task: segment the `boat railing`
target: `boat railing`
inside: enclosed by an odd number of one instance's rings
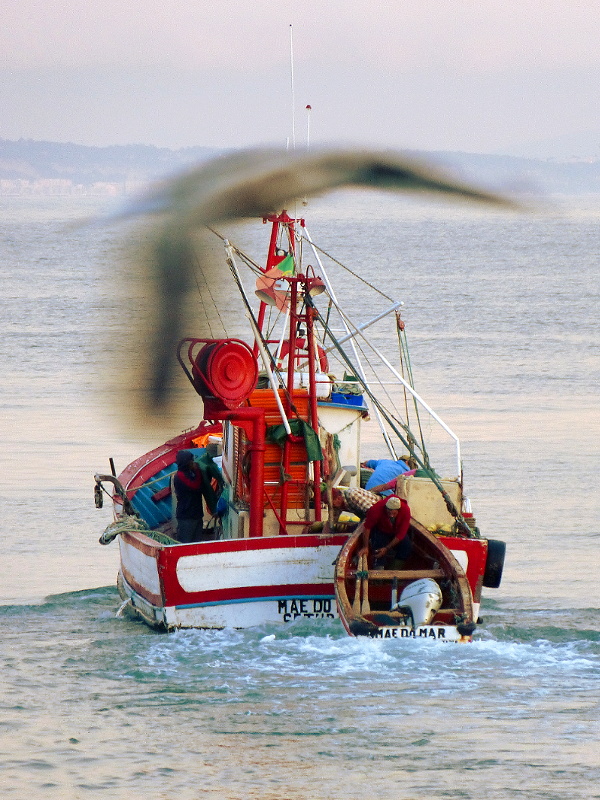
[[[339,308],[335,292],[319,253],[314,243],[306,226],[304,226],[304,232],[317,262],[329,296],[339,312]],[[352,332],[343,314],[340,314],[342,324],[351,346],[355,362],[359,376],[367,388],[369,388],[368,381],[354,340],[355,336]],[[385,426],[383,418],[379,409],[375,407],[374,412],[383,438],[390,454],[394,460],[398,460],[398,456],[388,432]],[[389,309],[386,314],[391,311],[396,309]]]
[[[448,435],[454,442],[457,473],[458,478],[462,483],[462,463],[460,443],[459,438],[437,413],[428,404],[402,375],[398,371],[368,337],[364,332],[365,325],[359,326],[354,324],[336,302],[331,298],[338,311],[347,321],[350,326],[354,329],[352,336],[360,336],[385,367],[389,370],[396,379],[422,407],[429,415]],[[363,378],[366,388],[372,392],[369,385]],[[385,385],[384,382],[378,380],[379,385]],[[394,308],[390,308],[387,313],[391,312]],[[340,343],[336,342],[335,347]]]
[[[365,334],[365,330],[403,305],[402,301],[395,301],[385,310],[366,322],[359,325],[353,322],[339,305],[335,292],[317,249],[305,227],[304,232],[316,258],[327,293],[338,313],[345,333],[340,339],[335,339],[332,330],[328,326],[328,333],[334,344],[324,351],[328,353],[338,349],[345,343],[349,343],[354,357],[353,362],[360,380],[370,397],[375,398],[372,384],[367,375],[354,339],[360,336],[375,355],[414,399],[454,442],[456,466],[458,479],[462,484],[462,458],[459,438],[445,422],[418,393]],[[282,422],[288,433],[289,421],[275,387],[280,384],[272,369],[272,358],[266,351],[254,319],[249,311],[249,303],[243,288],[239,288],[244,297],[248,316],[269,383],[274,393]],[[398,455],[386,425],[380,408],[375,404],[373,410],[386,445],[393,459],[397,461]],[[236,265],[233,247],[228,240],[224,238],[224,244],[230,266],[237,277],[239,286],[242,287],[240,275]],[[376,383],[383,386],[387,383],[377,379]]]
[[[455,447],[455,452],[457,475],[462,484],[462,462],[460,442],[459,438],[444,421],[414,389],[395,368],[381,352],[378,348],[376,348],[362,332],[358,332],[384,364],[392,373],[395,377],[412,396],[449,436],[454,441]]]
[[[124,513],[133,515],[135,513],[129,499],[125,488],[115,475],[109,474],[102,474],[96,473],[94,476],[95,483],[101,493],[103,488],[102,484],[105,482],[112,483],[114,488],[114,492],[122,501]]]
[[[370,383],[367,378],[355,342],[355,337],[360,336],[374,353],[391,372],[400,383],[454,442],[456,465],[458,479],[462,484],[462,463],[460,441],[458,437],[451,429],[415,390],[364,333],[366,329],[403,305],[403,301],[396,301],[388,308],[369,321],[360,325],[355,324],[348,316],[339,305],[333,288],[319,254],[305,226],[304,232],[319,266],[329,297],[337,310],[346,333],[342,338],[335,340],[333,345],[325,351],[330,352],[338,348],[345,342],[349,342],[357,365],[360,377],[367,390],[373,393]],[[384,423],[379,409],[375,406],[375,414],[380,428],[388,449],[396,461],[398,457],[394,447]],[[329,334],[333,332],[329,327]]]

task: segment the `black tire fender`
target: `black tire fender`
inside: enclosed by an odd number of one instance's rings
[[[488,542],[488,550],[486,564],[483,579],[483,586],[489,588],[498,588],[501,582],[506,550],[506,545],[503,541],[490,539]]]

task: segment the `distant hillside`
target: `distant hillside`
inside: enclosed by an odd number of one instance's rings
[[[4,194],[87,193],[91,191],[117,193],[129,191],[153,180],[226,151],[207,147],[197,147],[174,150],[144,145],[93,147],[73,144],[26,140],[12,141],[0,139],[0,192]],[[449,152],[416,152],[412,154],[436,163],[462,178],[493,189],[538,193],[563,193],[567,194],[600,193],[600,161],[571,161],[543,160],[506,156]]]
[[[600,193],[600,159],[586,161],[580,160],[567,160],[561,161],[553,159],[544,160],[511,156],[503,156],[454,152],[419,153],[451,170],[462,178],[494,189],[521,193],[548,194],[552,193],[575,194]]]
[[[179,169],[188,164],[204,160],[220,152],[214,148],[201,147],[187,148],[175,151],[165,148],[143,145],[92,147],[67,143],[59,143],[27,140],[11,141],[0,139],[0,179],[33,181],[42,179],[69,180],[77,184],[89,185],[98,182],[146,182]]]

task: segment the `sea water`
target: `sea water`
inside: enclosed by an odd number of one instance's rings
[[[132,228],[74,223],[109,211],[107,200],[88,198],[0,198],[2,293],[0,470],[1,478],[0,651],[0,785],[2,798],[161,798],[290,798],[473,798],[543,800],[600,798],[599,446],[599,293],[600,197],[556,198],[520,214],[348,192],[331,196],[300,210],[320,246],[402,301],[417,388],[461,438],[466,487],[483,535],[508,542],[503,586],[485,592],[481,625],[472,644],[351,639],[335,619],[240,631],[182,631],[165,636],[117,614],[120,602],[114,586],[119,548],[96,543],[111,514],[93,506],[93,472],[108,471],[109,455],[119,469],[159,441],[126,426],[111,395],[114,374],[131,368],[118,344],[133,314],[119,265]],[[265,228],[237,228],[231,238],[265,250]],[[369,314],[359,290],[349,301],[359,322]]]

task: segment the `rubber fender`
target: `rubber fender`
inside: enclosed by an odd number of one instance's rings
[[[476,622],[470,622],[468,623],[458,623],[457,628],[458,633],[462,636],[472,636],[472,635],[476,629]]]
[[[356,637],[361,636],[366,636],[373,637],[377,631],[377,626],[366,620],[352,620],[349,625],[349,629],[351,634]]]
[[[489,588],[497,588],[500,586],[505,558],[506,544],[499,540],[494,540],[490,539],[488,542],[488,551],[485,570],[483,578],[483,586]]]

